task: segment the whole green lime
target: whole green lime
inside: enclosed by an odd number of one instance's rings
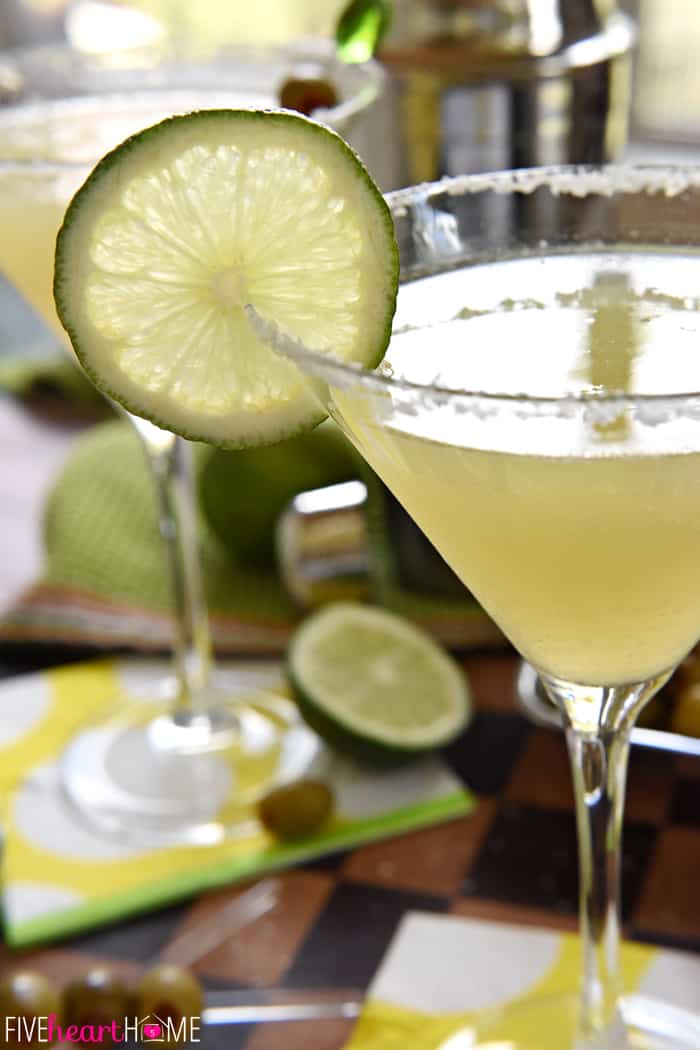
[[[281,513],[293,498],[300,492],[350,480],[359,477],[359,456],[332,421],[327,420],[314,429],[274,445],[233,451],[212,449],[201,465],[199,479],[201,507],[212,528],[234,559],[255,567],[270,568],[275,565],[275,529]]]

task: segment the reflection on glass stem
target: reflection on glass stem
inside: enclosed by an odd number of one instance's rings
[[[184,440],[143,419],[129,416],[143,443],[149,465],[156,483],[160,531],[167,548],[173,600],[173,656],[177,682],[176,713],[195,715],[205,706],[211,667],[211,637],[202,580],[198,543],[190,445]]]

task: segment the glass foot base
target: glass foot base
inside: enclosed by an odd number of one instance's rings
[[[440,1043],[436,1050],[700,1050],[700,1016],[677,1007],[640,995],[630,995],[623,1000],[621,1016],[608,1034],[593,1042],[578,1039],[576,1026],[578,1006],[576,996],[562,996],[530,999],[501,1011],[490,1011],[478,1017],[472,1026],[465,1026]]]
[[[301,722],[294,704],[282,697],[262,693],[253,700],[224,702],[213,698],[211,719],[205,714],[186,724],[150,703],[130,704],[106,722],[87,727],[68,744],[61,762],[62,788],[69,801],[93,829],[148,847],[172,844],[212,845],[230,838],[242,838],[259,830],[253,808],[255,801],[278,784],[307,774],[320,753],[319,739]]]

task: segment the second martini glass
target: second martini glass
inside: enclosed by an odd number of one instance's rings
[[[279,696],[246,697],[247,687],[218,678],[212,665],[211,640],[198,556],[190,444],[136,416],[128,416],[140,435],[155,482],[161,531],[167,553],[174,611],[173,674],[158,717],[148,705],[133,705],[77,735],[63,757],[63,783],[69,798],[90,823],[103,831],[155,845],[160,842],[212,843],[242,833],[250,801],[280,781],[300,776],[316,753],[316,739],[300,725],[294,706]],[[98,157],[128,134],[173,113],[202,108],[275,105],[279,84],[299,70],[321,65],[339,94],[339,104],[326,113],[327,120],[363,148],[371,146],[367,118],[382,93],[382,73],[376,66],[350,70],[324,51],[297,49],[229,49],[209,55],[167,54],[156,48],[105,56],[86,56],[63,46],[0,55],[0,73],[22,104],[0,108],[0,269],[64,341],[54,310],[51,290],[55,236],[68,202]]]
[[[700,1048],[700,1018],[640,995],[624,995],[620,955],[620,848],[630,731],[639,712],[698,639],[700,619],[700,302],[696,291],[700,250],[700,170],[561,168],[464,177],[389,195],[401,255],[402,281],[390,350],[378,372],[363,372],[302,349],[277,332],[278,343],[311,377],[334,418],[529,662],[534,665],[565,723],[575,792],[580,862],[580,915],[583,961],[580,995],[529,1002],[488,1016],[453,1036],[442,1050],[506,1047],[510,1050]]]

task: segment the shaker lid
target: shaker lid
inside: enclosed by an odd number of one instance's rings
[[[554,75],[576,67],[591,65],[630,50],[636,37],[635,26],[631,18],[621,12],[616,0],[595,3],[591,0],[395,0],[392,21],[378,56],[396,72],[421,70],[453,77],[468,68],[469,78],[482,75],[494,78],[503,73],[509,78],[532,75],[536,66],[538,75]]]

